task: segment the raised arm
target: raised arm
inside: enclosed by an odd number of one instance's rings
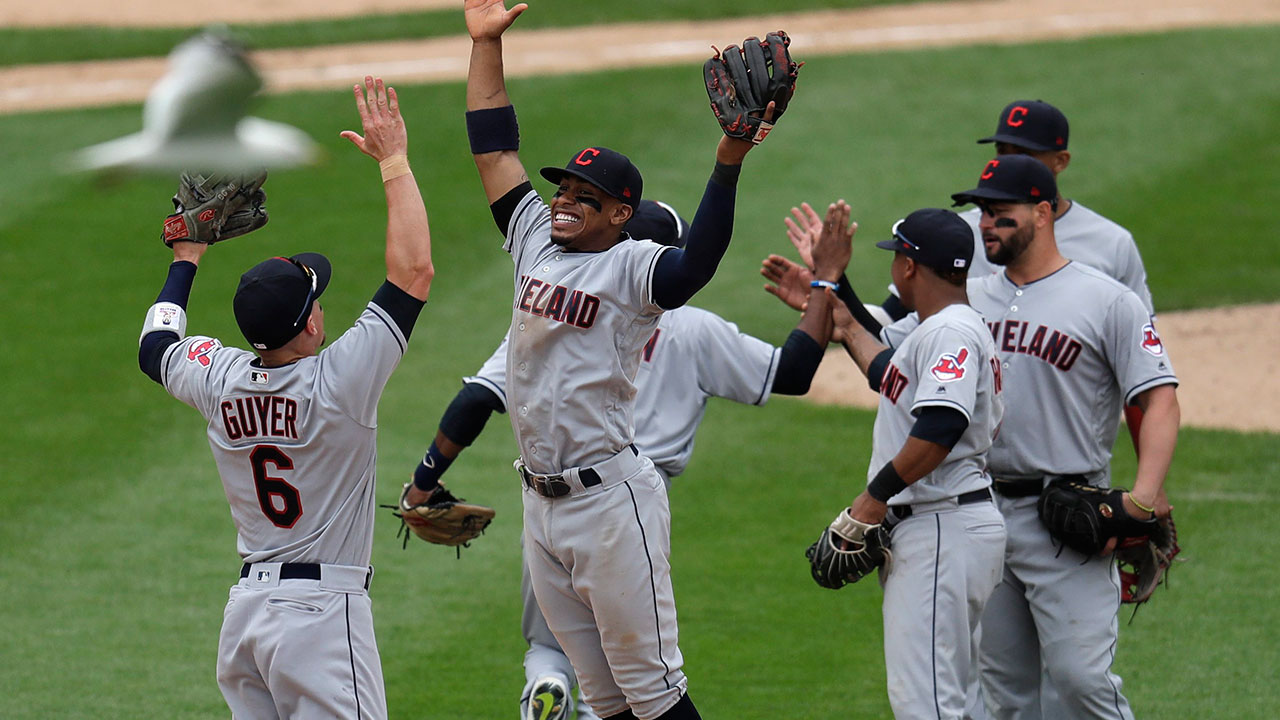
[[[427,301],[434,272],[431,256],[430,237],[427,214],[420,192],[407,161],[407,133],[394,88],[385,86],[382,79],[366,75],[364,90],[358,85],[353,87],[357,108],[361,118],[364,136],[349,130],[340,133],[366,154],[378,161],[381,169],[388,210],[388,221],[386,237],[387,280],[409,295],[421,301]]]
[[[501,35],[529,5],[520,3],[507,10],[504,0],[464,0],[464,14],[472,45],[466,91],[468,133],[474,158],[489,204],[493,203],[530,178],[518,158],[518,131],[515,114],[505,86]]]

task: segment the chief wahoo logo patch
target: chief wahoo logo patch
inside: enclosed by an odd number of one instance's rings
[[[969,354],[967,348],[963,347],[956,353],[943,353],[930,371],[934,378],[940,382],[950,382],[964,378],[966,370],[964,366]]]
[[[1152,323],[1143,325],[1141,345],[1142,349],[1154,356],[1159,357],[1164,355],[1164,349],[1163,344]]]

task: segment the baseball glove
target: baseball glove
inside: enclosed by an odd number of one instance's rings
[[[785,110],[794,92],[799,66],[791,59],[788,49],[791,40],[784,31],[768,33],[763,41],[753,37],[746,38],[741,48],[731,44],[704,63],[704,78],[712,109],[725,135],[757,144],[763,141]],[[774,103],[772,121],[766,122],[763,116],[770,101]]]
[[[1115,553],[1119,569],[1122,591],[1122,603],[1135,604],[1145,603],[1164,580],[1173,560],[1180,551],[1175,524],[1171,516],[1157,521],[1148,535],[1127,538],[1121,541]]]
[[[808,548],[805,554],[809,561],[813,578],[820,586],[834,590],[857,581],[889,562],[888,533],[880,524],[867,524],[854,519],[846,509],[841,511],[829,527],[825,529],[819,539]]]
[[[394,506],[385,506],[396,510],[395,516],[401,518],[405,545],[407,546],[409,532],[430,543],[456,547],[468,546],[469,542],[483,534],[495,515],[495,511],[489,507],[468,503],[452,495],[443,484],[438,485],[424,503],[409,505],[406,498],[413,482],[405,484],[398,503]]]
[[[255,176],[192,175],[187,173],[182,174],[177,193],[173,197],[175,212],[167,217],[163,225],[162,241],[171,248],[174,241],[186,241],[210,244],[249,233],[265,225],[269,218],[265,206],[266,196],[261,187],[268,175],[265,170]]]
[[[1052,481],[1043,491],[1038,502],[1039,516],[1053,537],[1064,545],[1087,555],[1096,555],[1102,551],[1111,537],[1122,539],[1153,535],[1159,523],[1155,520],[1141,520],[1134,518],[1123,508],[1123,496],[1126,490],[1122,488],[1099,488],[1090,485],[1082,479],[1063,479]]]

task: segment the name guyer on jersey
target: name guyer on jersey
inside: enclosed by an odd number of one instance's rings
[[[265,437],[298,440],[299,401],[294,398],[280,395],[248,395],[225,398],[220,402],[219,415],[227,438],[232,441]]]

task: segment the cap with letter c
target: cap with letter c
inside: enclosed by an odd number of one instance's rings
[[[978,143],[1002,142],[1040,152],[1068,149],[1069,125],[1066,117],[1058,108],[1041,100],[1018,100],[1006,106],[1001,113],[996,131],[993,135],[977,140]]]
[[[976,188],[951,195],[956,207],[970,203],[999,202],[1030,203],[1049,202],[1051,207],[1056,211],[1058,191],[1052,171],[1035,157],[1014,154],[997,156],[985,164]]]
[[[642,191],[642,179],[639,171],[627,156],[605,147],[591,146],[576,153],[563,168],[549,166],[541,168],[540,174],[547,180],[558,185],[566,175],[577,177],[594,185],[608,194],[635,209],[640,205]]]

